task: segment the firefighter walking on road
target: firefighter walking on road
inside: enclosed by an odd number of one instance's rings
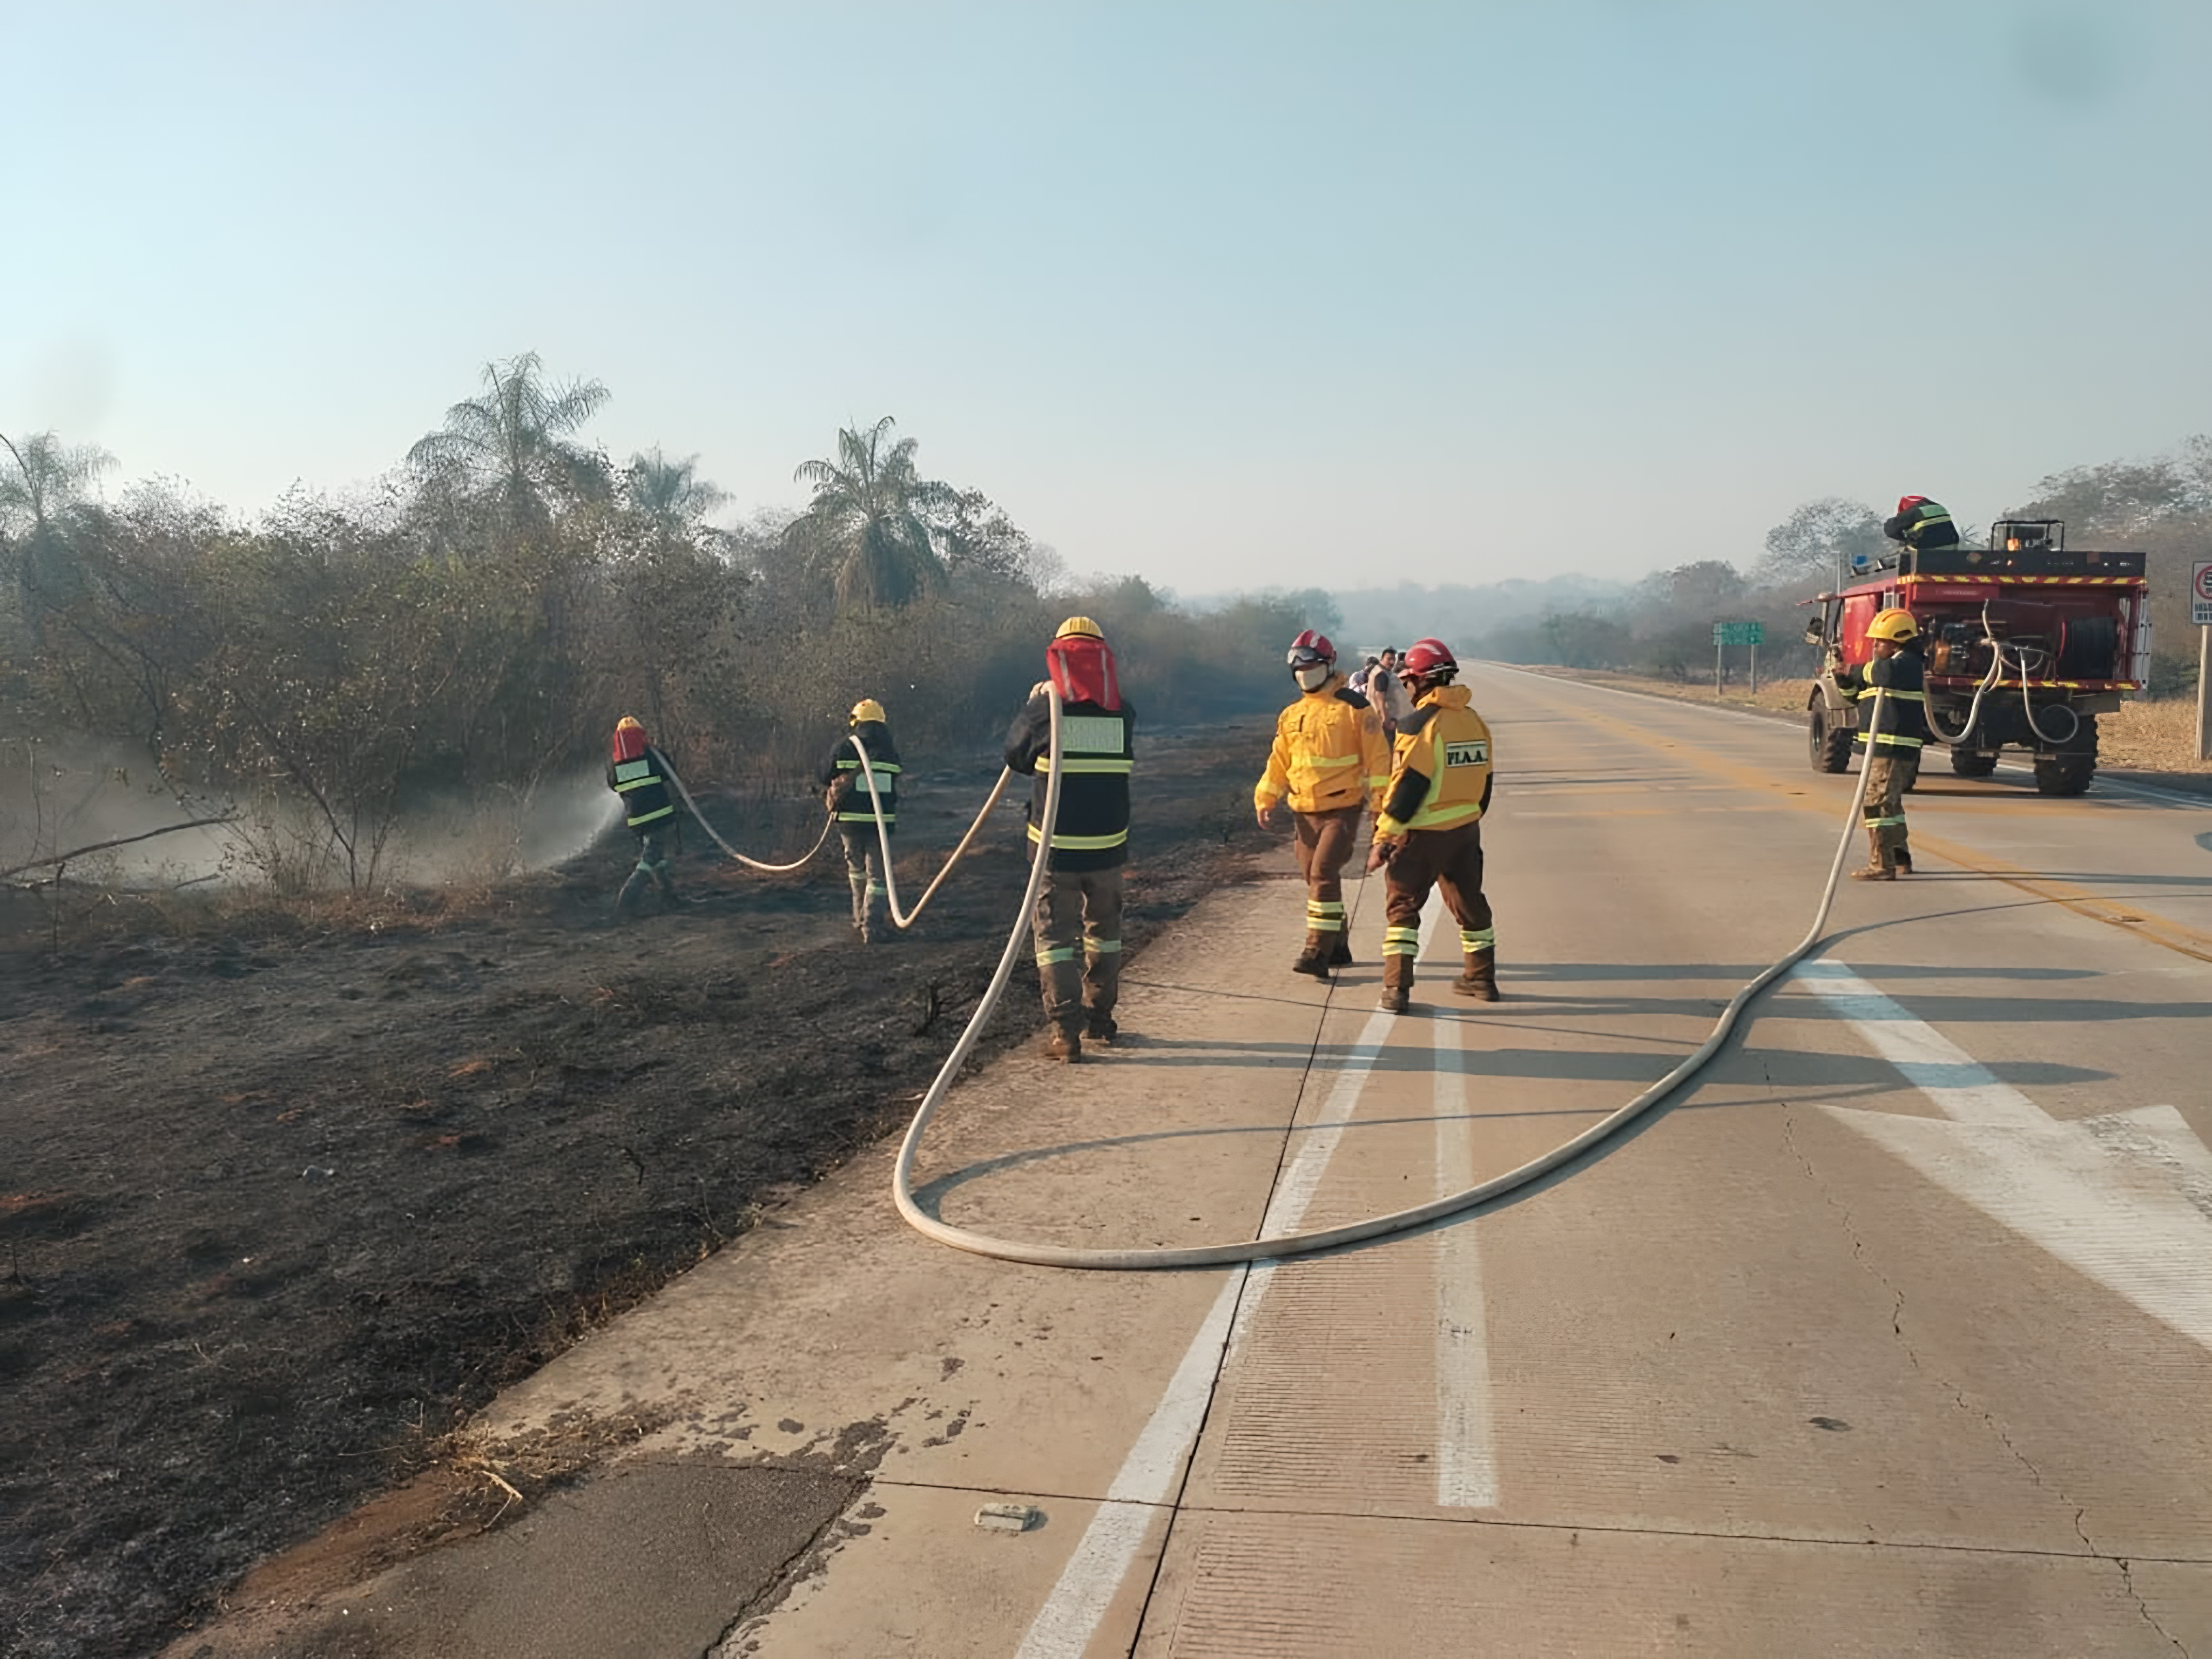
[[[1386,870],[1387,917],[1382,1011],[1406,1012],[1419,945],[1421,913],[1432,887],[1439,887],[1459,924],[1464,970],[1450,988],[1455,994],[1486,1002],[1497,1000],[1494,917],[1485,891],[1480,820],[1491,803],[1493,784],[1492,741],[1489,727],[1472,707],[1469,690],[1453,683],[1459,667],[1448,646],[1426,637],[1405,652],[1400,678],[1413,705],[1395,740],[1393,770],[1377,818],[1367,868]]]
[[[1912,787],[1927,733],[1923,665],[1917,649],[1918,630],[1910,611],[1893,607],[1877,613],[1867,628],[1872,659],[1863,670],[1838,670],[1838,684],[1856,687],[1856,701],[1869,713],[1861,719],[1856,742],[1865,755],[1866,777],[1862,818],[1869,832],[1869,864],[1850,872],[1856,880],[1891,880],[1913,871],[1902,796]]]
[[[1049,683],[1061,697],[1061,787],[1044,881],[1030,921],[1045,1012],[1053,1030],[1046,1053],[1055,1060],[1079,1061],[1085,1041],[1110,1044],[1119,1033],[1115,1018],[1121,947],[1122,880],[1130,821],[1129,781],[1133,765],[1134,711],[1121,696],[1115,659],[1097,623],[1086,617],[1068,617],[1046,651]],[[1037,843],[1049,781],[1050,703],[1040,684],[1009,731],[1005,758],[1009,769],[1037,779],[1027,813],[1030,842]]]
[[[884,854],[876,822],[879,805],[884,832],[895,834],[901,764],[883,706],[874,698],[863,698],[849,712],[848,733],[823,762],[818,778],[842,840],[852,901],[852,920],[862,943],[869,943],[878,929],[877,910],[886,894]],[[867,777],[863,776],[855,738],[867,753]],[[868,778],[873,779],[874,796],[870,793]]]
[[[673,852],[679,842],[679,825],[668,786],[669,769],[659,750],[652,745],[640,720],[627,715],[620,718],[611,740],[606,781],[622,803],[627,826],[638,842],[638,861],[617,896],[617,915],[623,918],[633,914],[648,886],[657,886],[664,908],[679,902],[670,872]]]
[[[1267,828],[1276,805],[1286,799],[1293,820],[1299,871],[1307,885],[1306,935],[1292,970],[1327,981],[1334,967],[1351,965],[1341,872],[1353,852],[1363,805],[1380,811],[1391,764],[1378,713],[1336,670],[1334,647],[1328,637],[1308,629],[1293,640],[1285,659],[1302,695],[1280,714],[1265,772],[1253,791],[1257,823]]]

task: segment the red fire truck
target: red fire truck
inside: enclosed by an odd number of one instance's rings
[[[2028,752],[2041,793],[2078,796],[2088,788],[2096,767],[2098,715],[2118,709],[2124,694],[2139,690],[2148,674],[2150,627],[2143,553],[2069,549],[2063,520],[2003,520],[1991,526],[1986,547],[1906,548],[1865,567],[1861,581],[1811,601],[1823,607],[1805,636],[1827,650],[1808,703],[1810,757],[1815,769],[1838,774],[1849,767],[1859,703],[1837,683],[1839,668],[1863,669],[1870,658],[1866,627],[1881,609],[1900,606],[1914,615],[1923,650],[1931,744],[1948,747],[1953,773],[1964,777],[1988,776],[2007,747]]]

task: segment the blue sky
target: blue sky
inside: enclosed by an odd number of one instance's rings
[[[1528,0],[1528,3],[696,4],[1,3],[11,167],[0,277],[0,432],[55,429],[115,453],[119,479],[168,475],[250,513],[297,481],[340,490],[390,468],[495,359],[536,349],[554,378],[595,377],[613,394],[588,434],[619,459],[658,442],[752,508],[803,505],[793,467],[833,449],[836,428],[894,415],[927,474],[984,489],[1076,570],[1140,574],[1181,592],[1644,572],[1700,557],[1754,561],[1766,530],[1808,498],[1929,493],[1978,524],[2066,466],[2158,453],[2212,425],[2212,8],[2195,0],[1806,1]]]

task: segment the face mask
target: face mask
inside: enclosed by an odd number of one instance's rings
[[[1293,670],[1295,680],[1303,690],[1310,691],[1322,686],[1328,678],[1331,671],[1326,664],[1317,664],[1298,668]]]

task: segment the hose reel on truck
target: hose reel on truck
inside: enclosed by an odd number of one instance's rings
[[[1857,723],[1856,703],[1840,684],[1838,670],[1863,668],[1869,657],[1864,629],[1878,610],[1895,606],[1911,611],[1926,643],[1927,709],[1935,739],[1949,749],[1954,775],[1988,776],[2008,746],[2029,751],[2039,793],[2062,796],[2083,793],[2094,776],[2098,714],[2118,710],[2124,696],[2141,690],[2148,672],[2150,628],[2143,553],[2068,548],[2063,520],[2002,520],[1992,526],[1986,547],[1906,548],[1874,567],[1867,580],[1811,601],[1824,608],[1807,630],[1808,641],[1827,647],[1827,657],[1808,701],[1810,758],[1814,769],[1838,773],[1847,769]]]

